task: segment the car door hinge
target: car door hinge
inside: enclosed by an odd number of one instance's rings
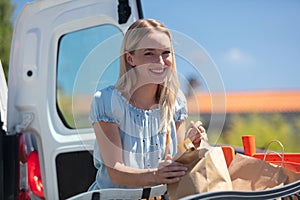
[[[16,133],[19,133],[26,129],[31,123],[32,122],[34,118],[34,114],[31,112],[26,112],[22,113],[22,119],[21,123],[16,125],[15,128]]]

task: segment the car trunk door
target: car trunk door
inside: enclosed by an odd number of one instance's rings
[[[102,88],[115,82],[118,76],[119,50],[124,32],[132,22],[142,17],[140,2],[135,0],[42,0],[26,4],[16,21],[12,45],[8,85],[9,89],[8,100],[7,131],[9,135],[26,134],[30,138],[31,150],[37,150],[40,164],[44,194],[45,199],[64,199],[81,192],[86,189],[92,179],[87,177],[87,182],[80,182],[83,176],[92,176],[95,172],[89,169],[92,165],[92,153],[95,137],[91,126],[88,120],[89,107],[93,93],[97,89]],[[85,186],[76,187],[81,184]]]

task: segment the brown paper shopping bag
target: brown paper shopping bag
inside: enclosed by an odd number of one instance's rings
[[[282,167],[283,171],[288,178],[287,179],[285,183],[286,184],[292,183],[296,181],[300,180],[300,174],[293,171],[287,168],[285,168],[284,166]]]
[[[223,152],[221,147],[211,147],[207,148],[201,148],[194,151],[186,152],[180,157],[177,161],[184,163],[188,167],[188,171],[186,175],[177,183],[168,185],[167,188],[169,199],[174,200],[186,196],[199,193],[211,191],[232,190],[232,186],[229,173],[227,167]]]
[[[270,189],[282,186],[288,182],[288,177],[282,168],[282,167],[269,163],[263,160],[240,154],[236,154],[235,157],[231,163],[228,170],[231,177],[232,184],[233,190],[252,191],[263,190]]]
[[[285,153],[283,144],[277,140],[272,140],[267,144],[265,153],[254,153],[250,156],[243,155],[237,154],[229,167],[229,171],[232,181],[234,190],[245,190],[249,191],[258,190],[263,190],[278,187],[300,180],[300,174],[298,174],[294,171],[292,171],[285,164]],[[283,153],[271,152],[269,150],[270,145],[275,143],[279,144]],[[274,157],[278,163],[273,163]],[[271,155],[272,159],[266,159]]]

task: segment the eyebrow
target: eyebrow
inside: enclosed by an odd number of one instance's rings
[[[154,51],[157,49],[155,48],[146,48],[142,50],[145,52],[146,51]],[[171,48],[169,47],[165,47],[167,48],[159,49],[160,50],[171,50]]]
[[[147,49],[143,49],[143,51],[154,51],[156,49],[152,48],[145,48]]]

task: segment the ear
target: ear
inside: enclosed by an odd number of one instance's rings
[[[133,67],[135,67],[133,55],[128,52],[125,52],[125,58],[126,62],[132,66]]]

